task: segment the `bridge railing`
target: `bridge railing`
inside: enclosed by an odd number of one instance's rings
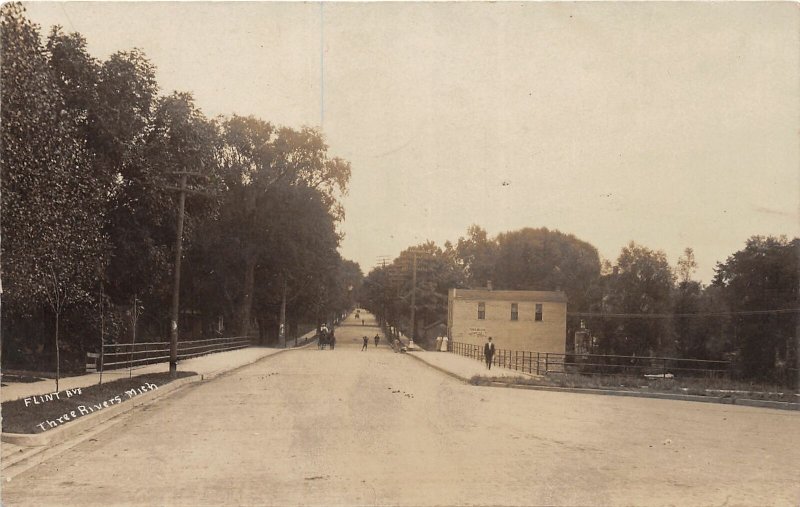
[[[566,354],[530,351],[518,351],[496,348],[492,363],[497,366],[538,375],[577,373],[591,375],[626,375],[669,378],[678,377],[730,378],[732,363],[728,361],[689,359],[664,357],[587,354]],[[450,342],[450,352],[485,362],[484,346],[480,345],[456,342]]]
[[[170,342],[164,341],[162,342],[143,342],[131,344],[104,344],[98,362],[97,369],[100,371],[134,367],[168,361],[170,354]],[[196,340],[178,341],[178,360],[187,359],[213,353],[240,349],[250,346],[251,340],[249,336],[233,336]]]

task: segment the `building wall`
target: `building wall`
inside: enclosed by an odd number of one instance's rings
[[[481,345],[485,343],[487,337],[491,336],[498,349],[559,353],[565,353],[566,333],[566,304],[557,302],[540,302],[543,308],[542,321],[535,321],[535,309],[536,301],[518,301],[519,318],[516,322],[511,320],[511,301],[499,301],[485,300],[485,319],[478,320],[478,300],[466,299],[450,299],[449,304],[452,315],[449,319],[451,341]]]

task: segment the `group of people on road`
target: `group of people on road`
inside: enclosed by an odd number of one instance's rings
[[[363,343],[361,351],[367,350],[368,348],[369,338],[365,335],[362,337]],[[375,347],[379,347],[378,346],[380,339],[379,333],[378,335],[377,332],[374,338]]]
[[[318,346],[320,350],[325,350],[326,346],[329,345],[331,350],[334,350],[336,341],[334,330],[331,326],[330,330],[325,324],[318,330]]]

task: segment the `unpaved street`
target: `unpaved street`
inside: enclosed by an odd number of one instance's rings
[[[578,505],[796,505],[800,499],[799,413],[713,404],[529,391],[465,385],[387,347],[385,340],[361,353],[361,335],[374,336],[376,328],[358,325],[338,328],[335,351],[312,348],[285,352],[218,379],[189,388],[145,408],[109,430],[3,485],[3,505]]]

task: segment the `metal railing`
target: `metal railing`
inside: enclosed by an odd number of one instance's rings
[[[170,342],[144,342],[132,344],[103,344],[99,367],[99,371],[127,368],[162,362],[169,360]],[[226,337],[198,340],[178,341],[178,360],[187,359],[213,353],[239,349],[250,346],[250,336],[239,336],[235,337]]]
[[[625,375],[646,376],[656,378],[670,378],[675,376],[692,377],[730,378],[732,362],[728,361],[687,359],[679,358],[589,354],[567,354],[496,349],[492,360],[493,365],[527,373],[540,375],[574,373],[593,375]],[[450,352],[485,362],[484,346],[457,342],[451,342]]]

